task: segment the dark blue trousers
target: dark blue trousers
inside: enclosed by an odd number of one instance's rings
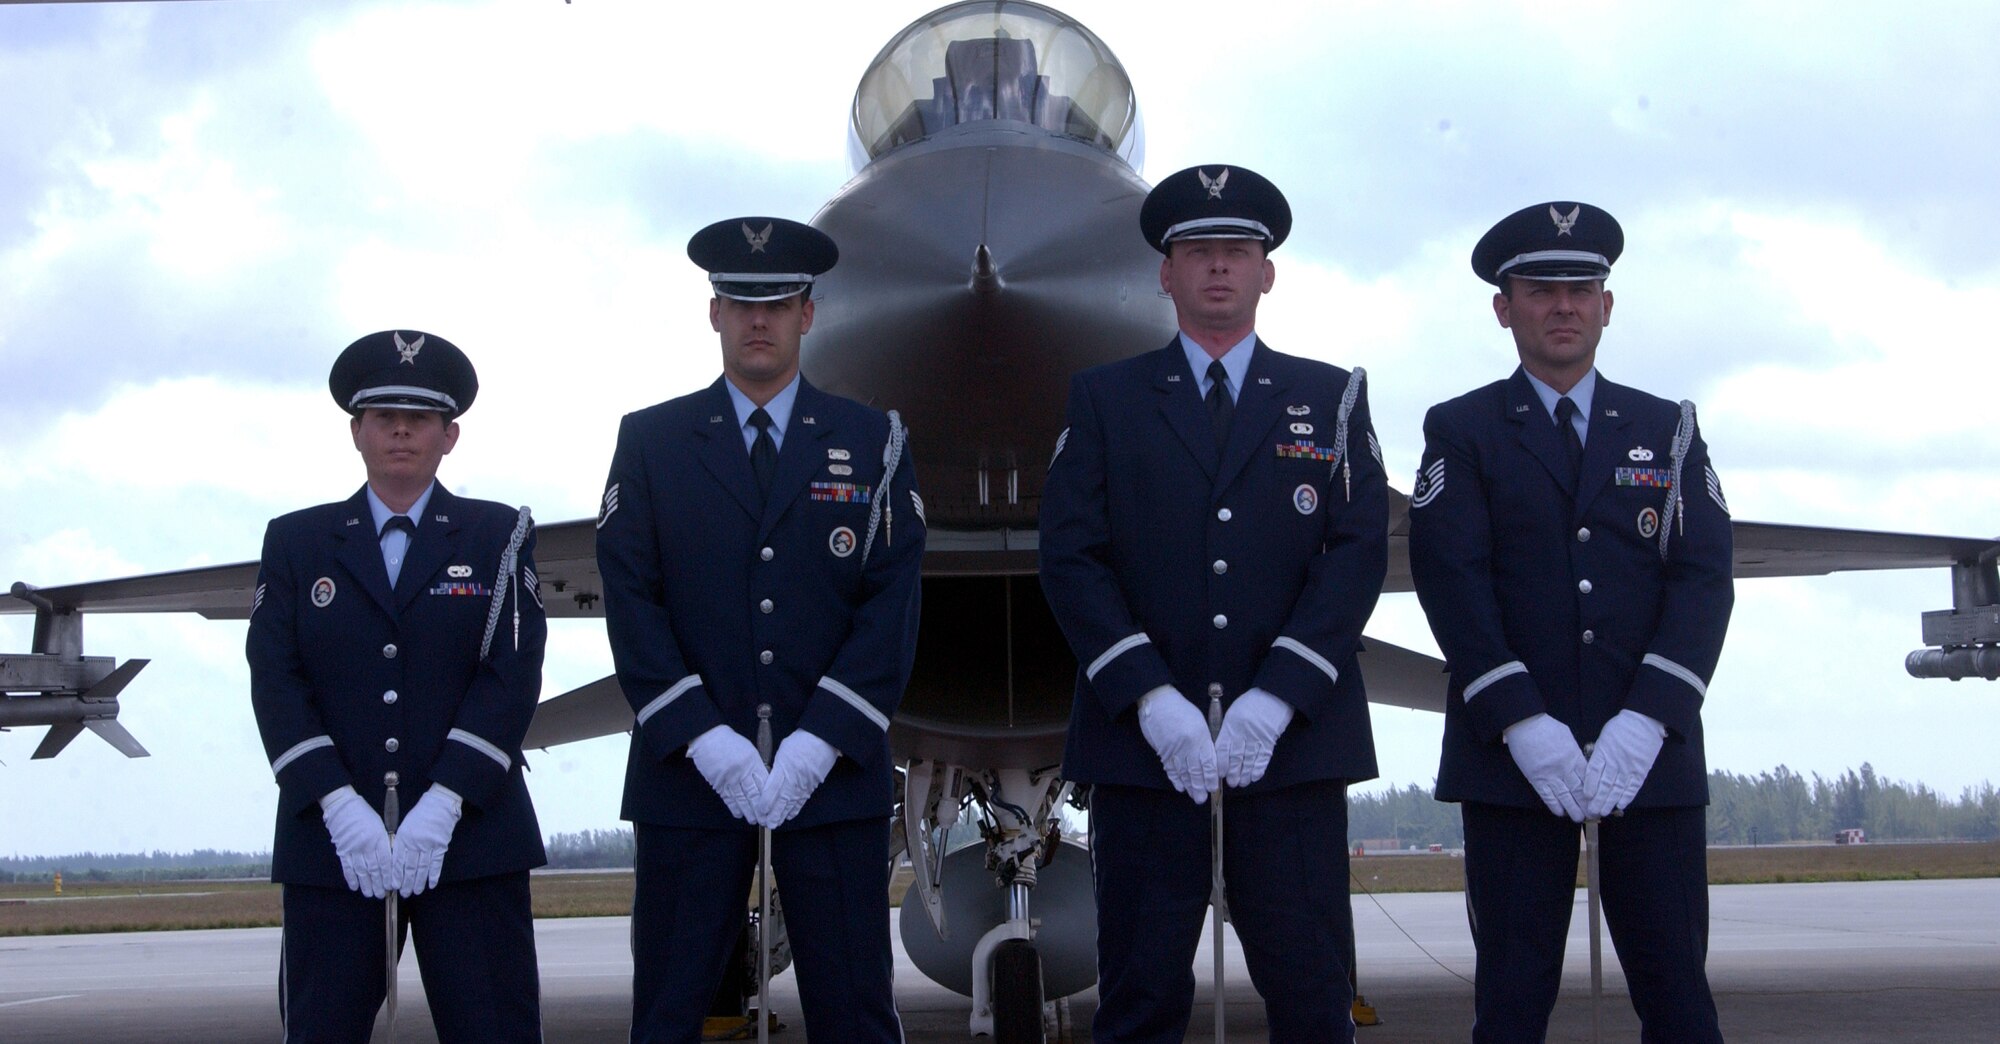
[[[426,998],[440,1042],[540,1042],[541,1034],[539,988],[528,871],[438,885],[418,896],[399,899],[399,944],[413,937]],[[283,889],[283,929],[280,977],[280,1010],[286,1044],[365,1044],[386,994],[385,904],[348,889],[286,884]]]
[[[902,1032],[892,993],[893,957],[889,933],[889,820],[867,819],[775,832],[773,847],[774,878],[797,977],[808,1041],[901,1044]],[[758,835],[754,829],[711,831],[634,823],[637,867],[633,916],[634,975],[632,1044],[696,1044],[742,927],[758,861]]]
[[[1463,806],[1468,911],[1477,955],[1474,1042],[1542,1042],[1559,989],[1565,944],[1576,892],[1581,826],[1540,808],[1531,810],[1467,802]],[[1600,823],[1601,898],[1606,921],[1648,1044],[1701,1044],[1722,1042],[1715,1005],[1705,973],[1708,933],[1705,808],[1634,809]]]
[[[1225,794],[1224,869],[1230,920],[1243,947],[1252,982],[1264,1000],[1271,1042],[1353,1041],[1352,989],[1344,955],[1353,929],[1349,902],[1345,785],[1339,781],[1318,781],[1258,794]],[[1193,963],[1210,901],[1211,808],[1172,790],[1099,785],[1091,793],[1092,856],[1098,916],[1099,1005],[1092,1028],[1094,1041],[1181,1043],[1188,1034],[1195,980]]]

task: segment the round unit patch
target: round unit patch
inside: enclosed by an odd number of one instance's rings
[[[1642,538],[1649,539],[1657,534],[1660,520],[1658,512],[1653,507],[1646,507],[1637,515],[1637,531]]]
[[[1316,488],[1309,484],[1301,484],[1295,490],[1292,496],[1293,505],[1301,515],[1311,515],[1316,509],[1319,498]]]
[[[840,558],[846,558],[853,554],[857,545],[856,533],[850,527],[842,526],[834,529],[829,535],[828,544],[830,550],[833,555]]]
[[[320,577],[313,585],[311,591],[311,600],[316,607],[324,608],[332,602],[336,593],[336,587],[334,581],[329,577]]]

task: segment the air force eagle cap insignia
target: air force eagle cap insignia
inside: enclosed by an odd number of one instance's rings
[[[1470,258],[1473,271],[1483,280],[1503,288],[1508,276],[1557,281],[1586,281],[1606,278],[1623,249],[1623,229],[1609,213],[1593,205],[1571,201],[1557,201],[1525,207],[1497,223],[1479,240]]]
[[[1172,242],[1191,239],[1261,239],[1267,252],[1282,244],[1290,230],[1292,215],[1284,195],[1268,180],[1247,168],[1224,165],[1208,165],[1188,168],[1166,177],[1147,195],[1140,212],[1141,229],[1148,243],[1165,254]]]
[[[329,391],[339,406],[356,417],[369,407],[441,412],[449,419],[468,411],[479,387],[476,372],[468,357],[457,346],[437,335],[409,329],[379,331],[362,337],[349,344],[336,359],[329,374]]]
[[[831,269],[838,259],[838,246],[824,233],[804,223],[781,218],[755,216],[726,219],[703,228],[691,238],[686,249],[690,260],[708,272],[715,294],[744,301],[772,301],[809,291],[816,277]]]

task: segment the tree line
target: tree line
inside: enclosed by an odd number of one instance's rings
[[[1782,765],[1754,776],[1713,770],[1709,775],[1708,838],[1710,844],[1769,844],[1800,841],[1830,841],[1837,830],[1860,828],[1871,841],[1908,840],[1992,841],[2000,838],[2000,794],[1990,782],[1966,788],[1953,800],[1924,785],[1884,779],[1867,763],[1833,777],[1805,776]],[[1349,796],[1349,842],[1394,840],[1400,847],[1437,845],[1462,847],[1463,833],[1457,807],[1436,801],[1428,790],[1412,784],[1403,788]]]
[[[1710,844],[1761,844],[1831,840],[1835,831],[1859,827],[1869,840],[2000,840],[2000,792],[1989,782],[1966,788],[1953,800],[1924,785],[1881,778],[1867,763],[1833,777],[1805,776],[1782,765],[1754,776],[1712,770],[1709,779],[1708,836]],[[191,851],[118,854],[88,852],[57,856],[0,857],[0,882],[46,882],[58,871],[75,883],[269,877],[270,853],[199,849]],[[1411,783],[1401,788],[1349,795],[1349,842],[1392,842],[1398,847],[1463,847],[1463,833],[1457,806],[1434,800],[1430,790]],[[632,831],[623,828],[552,834],[547,840],[548,866],[557,869],[629,868],[634,865],[635,847]]]

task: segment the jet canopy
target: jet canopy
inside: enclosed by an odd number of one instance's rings
[[[942,8],[914,22],[886,45],[862,77],[854,100],[851,129],[859,163],[953,127],[984,120],[1015,121],[1107,149],[1137,168],[1141,139],[1136,101],[1126,71],[1104,43],[1080,23],[1052,9],[1022,0],[974,0]]]

